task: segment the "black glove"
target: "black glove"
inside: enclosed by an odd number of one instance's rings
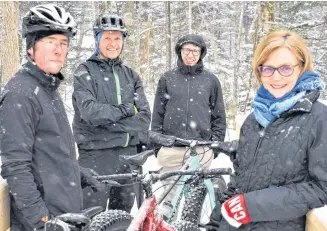
[[[126,103],[124,104],[120,104],[119,107],[123,114],[125,118],[128,117],[133,116],[138,112],[135,109],[135,108],[134,104],[130,103]]]
[[[104,191],[106,189],[106,185],[95,179],[94,176],[98,176],[100,174],[98,174],[92,169],[88,168],[84,168],[80,167],[81,180],[82,188],[84,188],[90,186],[94,192],[100,191]]]
[[[222,142],[216,141],[216,143],[212,144],[211,147],[214,151],[215,155],[214,158],[216,158],[220,152],[221,152],[230,156],[231,160],[234,160],[236,156],[236,151],[237,153],[239,141],[238,140],[234,140],[232,141],[226,142]]]
[[[174,144],[176,137],[172,136],[166,135],[159,133],[151,131],[148,131],[148,144],[157,145],[168,147],[170,147]]]
[[[159,148],[162,146],[169,147],[170,147],[174,144],[176,137],[162,134],[160,133],[148,130],[148,131],[139,134],[140,142],[142,144],[144,144],[152,149]]]

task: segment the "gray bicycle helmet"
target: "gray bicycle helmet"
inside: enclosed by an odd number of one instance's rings
[[[125,37],[129,34],[127,34],[127,30],[124,23],[122,18],[120,16],[116,15],[105,15],[107,16],[102,16],[96,19],[96,20],[93,27],[94,36],[96,37],[97,34],[102,31],[120,31],[122,32],[124,37]]]
[[[22,36],[25,37],[29,34],[33,34],[40,31],[56,31],[61,32],[68,35],[69,37],[73,37],[76,33],[76,24],[73,18],[69,12],[65,11],[65,9],[52,4],[47,4],[43,5],[39,5],[34,7],[30,9],[28,13],[24,16],[22,26]]]

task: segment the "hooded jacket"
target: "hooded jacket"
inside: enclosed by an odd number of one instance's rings
[[[327,157],[326,153],[327,147],[327,107],[318,101],[319,92],[315,90],[308,94],[290,109],[283,113],[266,128],[260,126],[253,114],[249,115],[242,126],[239,147],[234,162],[235,176],[230,187],[236,188],[234,194],[244,194],[246,206],[251,220],[249,224],[243,225],[238,229],[232,227],[223,219],[217,222],[219,226],[219,231],[296,231],[305,231],[306,213],[311,209],[324,206],[327,202]],[[219,219],[219,215],[213,213],[212,218]],[[219,212],[221,208],[216,208],[215,212]]]
[[[118,147],[123,147],[139,144],[139,140],[138,133],[148,130],[151,116],[148,102],[145,96],[142,82],[137,73],[130,68],[122,64],[121,59],[109,60],[101,60],[94,54],[85,62],[80,65],[75,72],[74,77],[74,83],[73,104],[75,112],[73,123],[73,129],[76,142],[80,149],[89,150],[97,150]],[[138,111],[136,115],[130,113],[131,108],[134,112],[133,104]]]
[[[2,167],[1,176],[6,179],[10,189],[11,205],[11,212],[28,231],[40,226],[41,217],[71,212],[80,212],[82,208],[82,194],[80,172],[76,156],[73,136],[70,127],[65,110],[57,89],[63,77],[60,73],[55,76],[46,74],[29,61],[10,80],[1,93],[0,104],[0,144]]]
[[[152,120],[151,130],[168,135],[176,136],[181,138],[207,140],[218,140],[223,141],[225,136],[226,124],[226,118],[222,92],[220,82],[216,76],[203,68],[203,64],[202,60],[206,54],[207,49],[204,41],[201,36],[195,35],[188,35],[181,38],[177,43],[175,49],[178,59],[176,68],[167,72],[160,78],[155,97]],[[187,43],[191,43],[201,48],[201,52],[199,60],[197,64],[193,66],[187,66],[183,64],[181,53],[182,46]]]

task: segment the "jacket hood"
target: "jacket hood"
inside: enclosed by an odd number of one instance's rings
[[[175,47],[175,51],[179,59],[182,60],[181,53],[181,49],[184,44],[189,43],[193,44],[200,47],[201,49],[201,54],[199,60],[199,62],[204,58],[207,52],[207,47],[204,40],[201,36],[193,34],[189,34],[189,35],[184,36],[178,40]]]

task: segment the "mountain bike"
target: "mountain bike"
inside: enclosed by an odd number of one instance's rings
[[[182,211],[180,219],[192,222],[192,223],[201,225],[209,222],[211,213],[215,206],[217,200],[219,200],[222,196],[223,191],[227,188],[225,180],[221,176],[211,179],[197,179],[189,175],[185,175],[181,176],[177,176],[167,188],[158,201],[158,204],[164,203],[165,207],[169,209],[167,218],[165,215],[165,221],[172,223],[176,216],[180,207]],[[186,160],[181,169],[195,170],[202,167],[200,163],[202,159],[200,155],[205,153],[197,153],[197,147],[206,147],[215,148],[222,152],[229,154],[234,151],[235,144],[230,142],[207,141],[189,140],[177,138],[175,137],[174,143],[170,143],[170,146],[182,146],[186,147],[188,156],[184,156],[185,160]],[[134,166],[140,166],[144,164],[144,162],[136,162],[125,160],[129,158],[133,160],[135,156],[126,157],[122,156],[120,160],[126,164],[130,164]],[[164,199],[173,188],[174,190],[174,196],[170,202],[164,201]],[[181,206],[183,197],[185,199],[182,208]],[[165,146],[164,142],[161,142],[161,146]]]
[[[227,175],[231,174],[231,168],[219,168],[215,169],[182,170],[161,173],[151,172],[148,174],[135,174],[131,173],[125,174],[120,174],[95,177],[99,180],[110,180],[131,179],[135,182],[141,182],[145,195],[145,199],[134,219],[125,211],[116,210],[109,210],[95,216],[90,226],[90,231],[100,230],[113,231],[158,231],[197,231],[199,230],[197,225],[189,221],[177,221],[172,224],[168,224],[162,217],[160,214],[156,197],[152,191],[152,185],[158,181],[161,181],[174,176],[194,176],[199,179],[207,179],[216,177],[222,175]],[[143,161],[146,157],[148,153],[143,156]],[[97,229],[93,227],[102,227],[102,229]],[[142,162],[142,158],[139,158],[140,162]],[[135,161],[129,161],[134,163]]]
[[[172,225],[165,222],[161,216],[158,209],[158,204],[155,196],[152,191],[152,184],[158,181],[166,179],[173,176],[177,176],[192,175],[204,179],[216,177],[222,175],[227,175],[231,174],[231,168],[218,168],[216,169],[180,170],[162,173],[152,172],[148,174],[136,174],[132,173],[101,176],[95,177],[99,180],[114,182],[116,187],[119,183],[114,181],[122,179],[131,179],[135,182],[141,182],[145,193],[145,199],[143,202],[139,211],[134,218],[127,212],[120,210],[109,210],[101,212],[102,208],[100,207],[94,207],[79,213],[73,213],[63,214],[52,219],[45,224],[45,231],[127,231],[199,231],[197,225],[187,221],[175,221]],[[142,155],[145,160],[149,154],[148,152]],[[138,161],[143,161],[140,157]]]

